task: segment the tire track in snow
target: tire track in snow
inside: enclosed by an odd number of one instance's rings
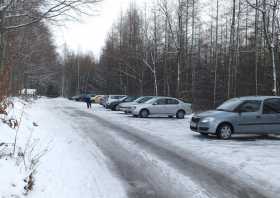
[[[73,115],[82,117],[85,119],[89,118],[95,120],[96,122],[104,127],[105,131],[102,132],[103,136],[95,139],[96,142],[106,140],[106,135],[112,139],[106,131],[106,130],[113,131],[121,138],[133,141],[142,146],[142,149],[155,155],[163,161],[167,163],[184,175],[191,178],[205,190],[206,188],[211,197],[228,198],[232,197],[253,198],[259,198],[270,197],[259,191],[260,190],[254,188],[249,184],[243,181],[238,181],[222,173],[221,171],[210,168],[202,162],[191,158],[194,156],[187,156],[176,152],[170,148],[166,147],[165,143],[158,140],[155,140],[139,130],[130,127],[117,125],[98,116],[73,108],[68,108],[75,111]],[[158,197],[162,198],[171,196],[165,193],[162,194],[153,187],[154,184],[150,181],[141,181],[145,184],[149,184],[147,188],[151,188],[150,190],[144,189],[144,191],[153,192],[150,196],[146,195],[141,197],[141,190],[139,193],[139,197],[133,196],[131,197],[139,198]],[[123,159],[120,163],[120,156],[114,156],[115,152],[122,149],[121,146],[116,149],[112,148],[108,150],[108,144],[112,144],[112,140],[103,145],[101,142],[100,147],[107,152],[116,164],[123,164]],[[128,167],[132,165],[128,163],[126,166],[125,170],[131,169],[127,174],[124,174],[124,167],[117,167],[122,173],[122,177],[129,181],[131,176],[135,175],[137,180],[138,179],[144,176],[132,167]],[[121,154],[130,154],[124,148]],[[114,152],[113,156],[109,154]],[[144,180],[148,178],[141,178]]]

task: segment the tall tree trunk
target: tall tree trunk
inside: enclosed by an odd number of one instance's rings
[[[258,72],[259,56],[259,52],[258,54],[259,46],[259,29],[258,31],[259,24],[258,26],[259,20],[259,10],[257,9],[255,9],[255,93],[257,96],[259,92],[258,91]],[[256,0],[256,7],[259,7],[259,0]]]
[[[182,1],[180,0],[178,0],[178,19],[178,27],[179,25],[177,36],[177,55],[177,88],[176,93],[177,97],[180,97],[181,79],[181,60],[182,52],[181,54],[182,48],[182,40],[183,29],[182,14],[183,8]]]
[[[218,33],[219,17],[219,0],[217,0],[216,3],[216,31],[215,48],[215,60],[214,77],[214,88],[213,95],[214,93],[213,107],[217,106],[216,105],[217,91],[217,78],[218,62]]]
[[[241,7],[241,0],[239,0],[238,5],[238,11],[237,22],[236,45],[236,58],[234,70],[234,79],[233,77],[234,85],[234,97],[238,96],[237,95],[237,88],[238,88],[237,84],[238,80],[237,81],[238,75],[238,70],[240,62],[240,23]]]
[[[271,48],[272,63],[273,75],[273,93],[274,95],[278,95],[277,82],[277,73],[275,59],[275,27],[277,6],[276,3],[274,6],[273,4],[273,8],[272,23],[272,29]]]
[[[232,20],[230,34],[230,38],[229,53],[228,70],[228,75],[227,92],[227,97],[230,98],[232,94],[231,95],[232,87],[232,82],[231,84],[232,78],[232,69],[234,53],[234,45],[235,41],[234,37],[235,33],[235,26],[236,4],[236,0],[232,0]]]

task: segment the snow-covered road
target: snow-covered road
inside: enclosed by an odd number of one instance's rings
[[[49,100],[41,99],[28,111],[35,116],[42,130],[49,134],[45,134],[48,139],[52,139],[54,146],[45,158],[49,163],[42,163],[38,171],[38,187],[30,197],[38,197],[76,197],[82,192],[83,198],[94,197],[117,198],[121,197],[142,198],[178,198],[192,197],[196,198],[213,197],[221,198],[228,197],[256,198],[261,197],[277,197],[279,193],[279,177],[280,159],[277,153],[280,148],[280,140],[276,137],[269,139],[264,139],[257,137],[237,137],[230,141],[221,141],[211,138],[204,138],[192,133],[188,129],[188,119],[182,120],[160,118],[142,119],[137,119],[115,112],[106,111],[98,105],[94,106],[94,110],[86,110],[84,104],[60,99]],[[59,187],[52,196],[48,196],[48,191],[55,187]]]

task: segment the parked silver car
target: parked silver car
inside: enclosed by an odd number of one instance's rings
[[[185,103],[177,99],[168,97],[154,97],[154,98],[142,104],[136,105],[132,107],[132,113],[134,116],[138,116],[142,118],[146,118],[150,116],[151,115],[162,116],[166,116],[171,117],[175,116],[179,119],[183,119],[187,113],[191,113],[191,104]]]
[[[113,102],[119,101],[128,96],[124,95],[109,95],[106,101],[105,108],[109,108],[110,104]]]
[[[200,133],[204,135],[213,134],[217,135],[220,139],[229,139],[233,133],[238,134],[272,134],[270,133],[280,134],[280,97],[268,96],[255,96],[253,97],[247,97],[235,98],[225,102],[215,110],[202,113],[193,116],[191,120],[190,127],[193,131]]]
[[[132,107],[136,105],[144,103],[152,99],[153,98],[155,97],[153,96],[144,96],[142,97],[141,97],[132,102],[121,103],[117,108],[119,111],[123,111],[124,113],[128,114],[132,112]]]

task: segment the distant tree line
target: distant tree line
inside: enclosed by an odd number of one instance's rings
[[[18,91],[24,88],[30,88],[37,89],[38,93],[44,95],[55,96],[59,96],[60,90],[61,66],[59,62],[59,57],[56,51],[56,48],[52,40],[52,36],[47,26],[43,23],[38,23],[38,24],[29,26],[22,29],[18,31],[14,31],[8,34],[8,39],[7,54],[5,64],[9,67],[10,71],[10,83],[9,85],[10,93],[14,95],[18,93]]]
[[[102,0],[78,0],[80,1],[65,0],[0,0],[0,102],[5,96],[18,94],[20,89],[29,88],[37,89],[39,94],[51,96],[57,96],[61,94],[61,75],[63,71],[62,62],[56,51],[56,48],[53,42],[51,33],[48,24],[62,24],[66,20],[76,20],[82,14],[91,13],[93,6]]]
[[[193,103],[195,110],[200,110],[213,108],[228,98],[247,95],[264,95],[279,94],[279,60],[280,56],[279,49],[280,22],[279,13],[279,0],[217,0],[213,1],[185,0],[170,1],[166,0],[154,1],[153,6],[146,5],[139,7],[132,3],[128,11],[121,15],[109,34],[96,71],[102,76],[102,83],[98,85],[107,93],[139,95],[164,95],[182,98]]]
[[[65,46],[64,50],[63,65],[61,88],[61,93],[64,97],[68,97],[81,94],[90,93],[97,93],[97,91],[103,89],[100,76],[99,78],[96,70],[97,68],[96,66],[97,64],[93,55],[89,54],[76,53],[70,50]]]

